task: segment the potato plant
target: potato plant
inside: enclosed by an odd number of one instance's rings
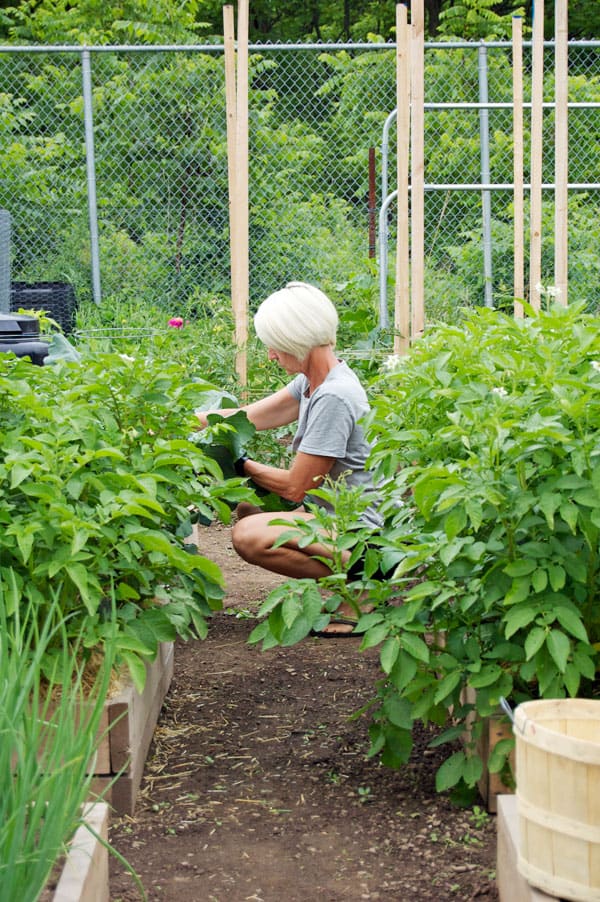
[[[229,519],[232,504],[252,494],[239,479],[225,480],[217,462],[188,439],[196,423],[193,412],[212,385],[202,380],[192,380],[182,365],[141,354],[89,353],[78,363],[61,362],[40,368],[6,354],[0,354],[0,589],[8,618],[18,618],[23,605],[32,604],[42,624],[48,612],[65,619],[70,635],[83,634],[83,645],[89,649],[103,645],[110,622],[112,598],[116,600],[117,633],[113,640],[118,661],[126,662],[139,689],[144,684],[144,660],[154,658],[159,642],[207,634],[207,617],[222,604],[223,580],[218,566],[200,554],[190,539],[194,517]],[[51,647],[42,664],[51,667]],[[59,605],[50,606],[51,593],[58,597]]]
[[[363,635],[361,649],[379,647],[382,676],[371,704],[371,752],[390,766],[401,766],[411,753],[413,723],[421,721],[442,727],[435,744],[452,743],[462,735],[474,704],[465,702],[467,686],[476,690],[476,711],[483,716],[496,712],[503,696],[515,704],[525,699],[589,695],[595,693],[600,632],[598,609],[600,510],[600,321],[577,304],[567,308],[557,305],[519,321],[486,308],[467,313],[461,326],[436,326],[403,358],[394,359],[373,389],[374,397],[367,428],[374,445],[372,464],[380,480],[385,527],[371,537],[347,516],[329,525],[338,547],[352,548],[356,558],[368,547],[362,579],[351,582],[346,568],[337,568],[344,590],[357,598],[366,590],[374,609],[362,616],[356,630]],[[254,633],[266,645],[297,640],[322,622],[311,594],[294,583],[295,601],[291,605],[282,589],[262,607],[267,618]],[[473,748],[453,747],[438,773],[439,790],[475,787],[483,765]],[[511,740],[498,744],[490,766],[497,771],[505,765]],[[387,578],[373,577],[378,564]]]

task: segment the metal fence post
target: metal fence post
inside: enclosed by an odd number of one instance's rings
[[[385,234],[385,238],[382,237],[380,241],[380,254],[385,246],[385,267],[381,256],[379,275],[380,280],[379,303],[379,327],[386,330],[389,326],[389,317],[387,303],[387,224],[388,210],[391,203],[396,199],[398,193],[395,189],[391,194],[387,195],[383,200],[380,210],[379,219],[379,225],[380,237]]]
[[[94,145],[94,134],[90,54],[89,49],[85,48],[81,52],[83,92],[87,183],[91,260],[93,299],[98,306],[101,302],[101,287],[96,188],[96,179]]]
[[[0,313],[5,314],[10,314],[11,274],[11,262],[10,258],[11,250],[11,217],[9,211],[0,208]]]
[[[487,47],[482,42],[478,50],[479,100],[481,107],[479,112],[480,134],[480,168],[482,185],[490,185],[489,138],[489,123],[487,103],[488,99]],[[483,249],[484,285],[485,306],[493,307],[492,272],[491,201],[490,190],[482,189],[482,227]]]

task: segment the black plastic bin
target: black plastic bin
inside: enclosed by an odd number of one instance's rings
[[[51,282],[38,282],[34,283],[12,282],[10,305],[11,311],[15,312],[20,309],[31,310],[45,310],[61,327],[65,334],[70,334],[75,326],[76,299],[73,287],[69,283]]]
[[[10,314],[0,314],[0,353],[7,352],[12,352],[18,357],[28,357],[34,365],[42,366],[48,353],[48,343],[40,339],[38,320],[34,317],[26,315]]]

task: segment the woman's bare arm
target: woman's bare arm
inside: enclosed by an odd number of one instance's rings
[[[241,410],[245,411],[249,419],[259,431],[275,428],[294,422],[298,418],[299,406],[299,401],[292,396],[286,387],[267,397],[238,408],[229,408],[200,411],[195,412],[202,428],[207,425],[207,419],[210,414],[218,414],[226,417],[234,414]]]
[[[302,502],[305,495],[320,484],[330,471],[336,458],[325,457],[298,452],[295,456],[289,470],[269,466],[251,459],[244,462],[244,474],[252,478],[254,482],[262,488],[276,493],[285,499],[296,502]]]

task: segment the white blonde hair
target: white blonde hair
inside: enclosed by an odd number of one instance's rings
[[[290,354],[302,362],[313,348],[326,345],[335,346],[338,318],[338,314],[332,302],[321,290],[314,286],[303,282],[290,282],[283,288],[273,293],[262,302],[254,317],[255,330],[261,342],[269,348]]]

